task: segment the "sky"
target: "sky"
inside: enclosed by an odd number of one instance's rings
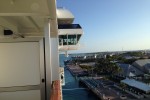
[[[136,50],[150,49],[150,0],[57,0],[57,7],[64,7],[72,12],[72,13],[75,17],[74,23],[80,24],[83,28],[84,34],[80,40],[81,47],[79,50],[75,51],[70,51],[74,53],[76,52],[79,53],[96,52],[113,51],[117,51]]]

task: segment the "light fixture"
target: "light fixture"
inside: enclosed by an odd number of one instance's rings
[[[13,33],[13,31],[12,30],[8,30],[4,29],[4,35],[12,35]]]

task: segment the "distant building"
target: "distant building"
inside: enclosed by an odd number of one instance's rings
[[[133,57],[131,56],[124,56],[125,59],[133,59]]]
[[[139,59],[141,57],[133,56],[124,56],[124,58],[129,60],[130,59]]]
[[[121,83],[123,83],[127,85],[129,88],[130,86],[130,90],[131,88],[137,92],[148,94],[150,93],[150,86],[144,83],[137,81],[133,79],[129,79],[127,78],[121,81]]]
[[[132,65],[136,67],[142,71],[146,73],[150,73],[150,59],[141,59],[143,60],[138,60],[133,63]]]
[[[150,63],[147,63],[144,67],[145,71],[148,73],[150,73]]]
[[[118,65],[121,69],[122,70],[119,74],[122,76],[127,77],[134,77],[135,76],[145,74],[143,72],[133,66],[129,64],[122,64],[118,63]]]

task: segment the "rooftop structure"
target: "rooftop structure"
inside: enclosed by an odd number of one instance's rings
[[[144,83],[134,80],[135,79],[129,79],[127,78],[121,81],[121,82],[126,84],[130,86],[141,90],[145,92],[146,93],[150,93],[150,86]]]
[[[138,60],[133,63],[133,67],[134,66],[146,73],[150,73],[150,59],[141,59],[143,60]]]
[[[150,59],[141,59],[143,60],[138,60],[134,62],[136,63],[140,66],[142,67],[143,66],[147,64],[148,63],[150,63]]]
[[[118,66],[123,70],[119,73],[122,75],[126,77],[131,77],[144,74],[144,73],[135,67],[129,64],[124,64],[118,63]]]

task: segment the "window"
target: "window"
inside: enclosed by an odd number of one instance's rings
[[[77,43],[76,35],[68,35],[68,45],[76,45]]]
[[[59,45],[67,45],[67,35],[59,35]]]
[[[72,35],[68,35],[68,38],[67,35],[59,35],[59,45],[68,45],[66,44],[71,45],[76,45],[78,42],[81,36],[81,34],[76,35],[77,34]]]

